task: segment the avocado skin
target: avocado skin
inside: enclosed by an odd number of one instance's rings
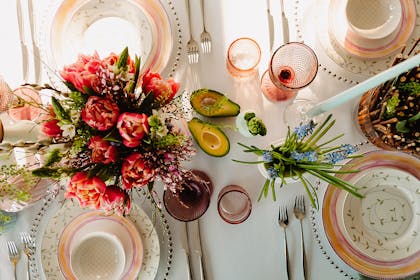
[[[207,154],[214,157],[222,157],[229,153],[230,147],[230,142],[228,138],[224,132],[219,128],[209,122],[203,121],[198,118],[194,117],[193,119],[188,122],[188,127],[194,139],[197,143],[200,148]],[[204,142],[203,142],[201,136],[200,138],[200,133],[206,132],[204,131],[209,131],[217,135],[222,142],[221,149],[213,150]]]
[[[197,113],[203,116],[210,117],[222,117],[237,116],[240,111],[240,106],[225,96],[224,94],[214,90],[203,88],[195,91],[191,94],[190,101],[191,105]],[[214,105],[204,105],[202,101],[206,98],[213,99],[215,100]]]

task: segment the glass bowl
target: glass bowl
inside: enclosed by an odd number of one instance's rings
[[[406,93],[399,88],[403,77],[408,81],[419,83],[419,76],[420,67],[417,67],[397,78],[396,84],[390,81],[365,93],[361,98],[357,108],[357,122],[362,133],[374,145],[384,150],[399,151],[407,153],[420,158],[420,148],[416,139],[419,139],[418,125],[419,121],[407,121],[405,126],[408,130],[404,132],[401,126],[404,121],[410,119],[409,115],[415,114],[417,109],[417,116],[419,113],[419,97]],[[391,117],[386,116],[387,107],[392,103],[391,98],[398,95],[399,102],[395,109],[395,115]]]

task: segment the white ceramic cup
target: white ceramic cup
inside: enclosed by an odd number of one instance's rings
[[[358,35],[364,38],[371,39],[380,39],[389,35],[397,29],[401,21],[402,11],[400,0],[346,0],[346,17],[350,28]]]
[[[120,240],[115,235],[104,232],[93,232],[86,235],[81,239],[77,241],[71,249],[70,258],[71,268],[75,276],[79,279],[93,280],[96,279],[119,279],[124,270],[125,264],[125,257],[124,248]]]

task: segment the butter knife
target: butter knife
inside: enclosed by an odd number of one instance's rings
[[[270,0],[267,0],[267,18],[268,22],[269,40],[269,49],[271,53],[273,47],[274,41],[274,24],[273,17],[270,10]]]
[[[280,0],[281,8],[281,17],[282,23],[283,39],[283,43],[285,44],[290,42],[289,27],[288,19],[287,18],[284,9],[284,0]]]
[[[22,7],[21,2],[22,1],[18,0],[16,2],[17,16],[19,32],[21,48],[22,56],[22,65],[23,81],[27,83],[28,75],[28,50],[24,39],[25,37],[23,21],[22,16]]]
[[[198,246],[199,247],[195,250],[197,254],[199,259],[200,273],[200,280],[205,280],[205,274],[203,262],[202,246],[201,242],[200,227],[200,221],[198,218],[197,223],[197,228],[196,235]]]
[[[184,251],[186,255],[188,270],[188,276],[187,280],[192,280],[191,260],[191,256],[189,246],[189,239],[188,224],[187,222],[183,223],[185,224],[184,231],[185,229],[185,235],[186,239],[184,243]]]
[[[40,52],[38,47],[36,43],[35,30],[36,32],[35,27],[33,7],[33,0],[28,0],[28,8],[30,27],[31,39],[32,43],[34,60],[35,83],[39,83],[40,81],[41,70],[40,57]]]

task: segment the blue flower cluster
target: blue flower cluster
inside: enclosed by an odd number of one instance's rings
[[[315,124],[313,120],[311,120],[311,121],[305,124],[301,124],[300,126],[294,128],[294,131],[298,137],[299,140],[301,140],[307,136],[308,135],[312,133],[315,126]]]
[[[276,169],[272,166],[268,168],[267,171],[268,175],[270,178],[274,178],[278,177],[278,173]]]
[[[309,151],[301,153],[296,151],[294,151],[291,153],[291,157],[295,160],[297,161],[301,161],[305,160],[311,162],[316,162],[318,159],[318,154],[314,151]]]
[[[268,163],[268,162],[272,162],[273,161],[272,152],[268,150],[265,150],[262,155],[263,160]]]
[[[334,164],[338,162],[347,158],[347,156],[357,151],[358,149],[356,146],[348,144],[344,144],[340,146],[340,150],[329,153],[325,155],[325,159],[331,163]]]

